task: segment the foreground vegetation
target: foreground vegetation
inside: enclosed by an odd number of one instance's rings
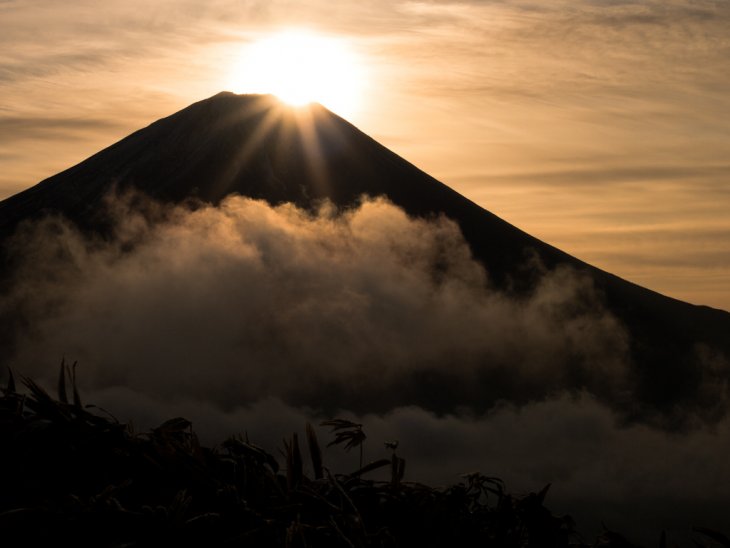
[[[17,391],[12,372],[0,401],[0,468],[3,477],[0,492],[0,542],[5,546],[48,546],[61,545],[107,547],[175,546],[390,547],[466,546],[503,547],[631,546],[623,537],[608,530],[591,545],[578,536],[570,517],[556,517],[543,505],[548,488],[523,496],[509,495],[500,479],[474,474],[444,490],[404,481],[405,464],[392,445],[390,458],[370,463],[349,474],[333,474],[323,464],[319,441],[312,426],[308,424],[302,445],[296,434],[284,442],[281,467],[274,456],[240,436],[231,437],[216,449],[201,446],[188,420],[174,418],[147,433],[139,434],[97,408],[83,405],[76,387],[74,371],[62,364],[56,399],[30,379],[22,379],[23,393]],[[347,449],[361,447],[365,436],[360,425],[338,419],[324,423],[336,436],[330,445],[341,444]],[[700,546],[730,546],[728,539],[712,531],[700,531],[709,544],[696,543]],[[367,475],[377,469],[390,470],[390,481],[372,481]],[[312,475],[304,475],[305,462]],[[667,545],[662,535],[660,546]]]

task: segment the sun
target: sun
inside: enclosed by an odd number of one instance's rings
[[[318,102],[341,115],[349,116],[358,111],[364,80],[362,63],[344,39],[332,37],[305,30],[287,30],[261,39],[250,44],[243,53],[240,61],[232,72],[231,89],[240,93],[271,93],[290,105],[300,106],[313,102]]]

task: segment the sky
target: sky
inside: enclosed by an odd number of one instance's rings
[[[694,303],[730,309],[730,129],[726,114],[730,109],[730,3],[722,1],[533,1],[519,0],[444,2],[415,1],[309,2],[222,0],[107,1],[102,9],[93,1],[2,0],[0,7],[0,196],[4,198],[80,161],[130,133],[193,102],[240,84],[241,61],[252,44],[284,28],[303,28],[342,40],[357,56],[364,85],[358,110],[341,114],[384,145],[510,223],[598,267],[668,295]]]

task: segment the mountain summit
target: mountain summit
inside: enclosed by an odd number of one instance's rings
[[[526,265],[538,263],[548,271],[563,265],[589,276],[608,308],[627,328],[640,399],[654,407],[670,409],[676,402],[699,398],[704,374],[697,353],[717,355],[722,363],[730,353],[730,313],[705,307],[687,304],[638,286],[589,265],[521,231],[410,164],[319,104],[302,109],[289,108],[268,95],[240,95],[224,92],[197,103],[136,132],[78,164],[0,203],[0,239],[7,239],[20,222],[50,213],[62,214],[87,231],[103,225],[101,201],[112,189],[135,188],[161,202],[178,202],[191,198],[216,204],[232,192],[274,203],[291,202],[306,208],[326,199],[341,207],[355,206],[362,195],[384,196],[414,217],[443,215],[457,222],[476,259],[483,263],[494,286],[513,295],[528,294],[538,274]]]
[[[424,216],[442,214],[458,221],[475,254],[487,264],[494,280],[501,283],[512,267],[524,263],[526,250],[539,250],[541,258],[548,267],[571,260],[568,256],[519,230],[473,203],[387,149],[338,116],[316,103],[305,108],[288,107],[271,95],[239,95],[223,92],[201,101],[134,133],[82,162],[0,203],[0,234],[8,232],[19,220],[49,212],[60,212],[81,225],[91,225],[96,217],[101,199],[111,188],[135,187],[153,198],[164,201],[179,201],[192,197],[216,204],[231,192],[273,203],[290,202],[306,207],[324,198],[344,207],[355,204],[362,195],[385,196],[412,215]]]

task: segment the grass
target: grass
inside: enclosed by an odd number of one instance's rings
[[[553,515],[544,505],[549,486],[523,496],[510,495],[501,480],[476,473],[445,489],[404,481],[405,461],[396,455],[396,444],[391,443],[392,457],[368,463],[359,462],[359,468],[350,474],[334,473],[324,465],[319,441],[313,425],[306,426],[305,437],[313,478],[305,475],[305,458],[296,433],[284,440],[283,465],[270,453],[241,436],[232,436],[215,449],[201,446],[188,420],[176,417],[145,433],[135,434],[129,426],[91,406],[83,406],[76,387],[74,367],[62,365],[55,399],[31,379],[21,379],[26,391],[19,393],[12,372],[0,401],[0,468],[3,477],[0,492],[0,540],[3,546],[51,546],[60,545],[110,547],[174,546],[389,547],[467,546],[502,547],[627,547],[632,545],[617,533],[607,531],[591,545],[580,538],[570,517]],[[365,437],[362,425],[336,419],[322,424],[333,428],[334,443],[361,450]],[[698,546],[730,546],[730,541],[719,532],[698,530]],[[373,470],[390,467],[390,481],[366,479]],[[658,545],[667,546],[664,534]],[[70,381],[72,397],[67,394]]]

